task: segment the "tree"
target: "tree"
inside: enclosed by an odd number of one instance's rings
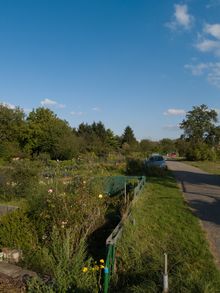
[[[78,147],[79,149],[77,138],[69,125],[67,121],[59,119],[51,110],[43,108],[38,108],[30,113],[27,119],[28,127],[29,134],[28,147],[31,150],[32,154],[38,155],[41,153],[49,153],[52,159],[71,159],[73,155],[77,153]]]
[[[186,119],[184,119],[180,125],[180,128],[184,130],[184,138],[191,142],[196,144],[197,143],[206,141],[207,138],[210,134],[215,128],[215,124],[217,121],[217,113],[215,110],[209,109],[206,105],[202,104],[202,105],[193,107],[193,110],[189,111],[186,115]]]
[[[160,146],[160,152],[164,154],[171,153],[171,152],[175,152],[175,141],[171,139],[167,138],[163,138],[165,139],[160,140],[159,144]]]
[[[135,139],[134,133],[131,127],[129,126],[127,126],[124,131],[123,135],[122,136],[122,143],[126,143],[130,145],[130,146],[136,144],[137,142],[136,137]]]
[[[142,141],[141,139],[140,146],[140,150],[145,153],[147,154],[145,155],[151,154],[149,153],[159,152],[159,143],[155,141],[152,141],[148,139],[143,139]]]
[[[8,159],[14,156],[16,156],[20,155],[20,154],[25,142],[25,134],[24,136],[26,126],[25,119],[24,111],[17,107],[13,109],[9,108],[10,107],[3,105],[5,104],[0,104],[0,156]]]
[[[22,130],[25,124],[25,116],[23,111],[19,108],[12,109],[2,104],[0,104],[0,142],[7,141],[20,141],[20,140],[22,136]]]

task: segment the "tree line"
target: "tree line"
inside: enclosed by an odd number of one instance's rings
[[[92,152],[98,156],[104,156],[109,153],[114,152],[121,152],[126,154],[137,151],[150,152],[162,150],[164,152],[175,149],[174,141],[167,139],[161,140],[160,143],[149,140],[143,140],[138,142],[135,136],[133,129],[128,125],[121,136],[115,135],[111,129],[105,127],[102,122],[93,122],[92,124],[82,123],[76,128],[72,128],[67,121],[59,118],[54,112],[49,109],[41,107],[34,109],[26,116],[23,110],[18,107],[12,109],[0,103],[0,157],[7,159],[14,157],[32,157],[47,156],[52,159],[67,160],[79,155],[81,153]]]
[[[32,158],[39,157],[47,157],[51,159],[67,160],[77,156],[82,153],[92,152],[98,156],[105,156],[110,153],[115,152],[120,152],[126,155],[132,152],[140,152],[146,155],[153,152],[159,152],[163,154],[175,152],[192,160],[214,159],[219,155],[220,135],[220,127],[216,125],[218,115],[216,111],[208,108],[206,105],[196,106],[186,114],[186,118],[181,122],[180,127],[183,131],[183,135],[178,139],[174,140],[167,138],[157,141],[146,139],[137,142],[134,132],[130,126],[127,126],[121,136],[115,135],[113,131],[105,126],[102,122],[93,122],[92,124],[82,123],[76,128],[72,128],[66,120],[62,120],[51,110],[43,107],[35,108],[26,116],[22,108],[17,107],[12,109],[3,104],[0,104],[0,158],[6,159],[10,159],[14,157],[28,157]]]

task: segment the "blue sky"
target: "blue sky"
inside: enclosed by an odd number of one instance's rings
[[[60,117],[67,120],[71,126],[76,127],[82,122],[101,121],[117,134],[121,134],[128,124],[132,127],[138,139],[148,138],[159,139],[164,137],[175,138],[179,136],[178,124],[192,107],[203,103],[219,111],[220,107],[220,0],[157,1],[135,0],[31,0],[0,1],[0,102],[13,106],[20,106],[27,112],[40,106],[48,107]]]

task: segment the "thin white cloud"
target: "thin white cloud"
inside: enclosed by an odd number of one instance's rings
[[[166,26],[172,30],[175,30],[179,28],[188,29],[190,29],[192,26],[194,21],[194,17],[188,13],[188,7],[186,4],[180,5],[182,4],[175,4],[174,7],[174,13],[172,17],[172,20],[168,23],[166,23]]]
[[[200,41],[194,46],[201,52],[207,53],[206,52],[214,53],[214,55],[220,56],[220,41],[216,40],[204,39]]]
[[[206,6],[206,8],[211,8],[216,7],[220,5],[220,0],[210,0]]]
[[[84,115],[84,112],[79,111],[77,112],[73,111],[69,113],[74,116],[80,116]]]
[[[185,113],[185,110],[181,109],[168,109],[167,111],[163,113],[164,115],[168,116],[172,116],[185,115],[186,111]]]
[[[165,125],[162,127],[164,130],[175,131],[181,130],[180,129],[179,124],[175,125]]]
[[[202,41],[198,42],[195,46],[199,51],[204,52],[212,52],[212,51],[214,52],[219,50],[220,48],[220,41],[207,39],[203,39]]]
[[[197,76],[202,75],[206,76],[207,81],[211,84],[216,86],[220,88],[220,62],[210,62],[208,63],[202,63],[193,65],[191,64],[186,64],[184,67],[189,70],[190,70],[193,75]]]
[[[14,109],[17,107],[15,105],[5,102],[0,102],[0,104],[1,104],[5,107],[6,107],[10,109]]]
[[[63,104],[60,104],[57,102],[53,100],[46,98],[39,103],[43,106],[49,107],[52,106],[54,106],[58,108],[63,108],[67,107]]]
[[[184,65],[184,68],[191,71],[192,75],[197,76],[202,75],[207,68],[209,68],[209,64],[205,63],[200,63],[196,65],[188,64]]]
[[[96,112],[101,112],[101,109],[98,107],[93,107],[92,110]]]
[[[212,53],[215,55],[220,56],[220,24],[218,23],[214,24],[205,24],[203,29],[203,33],[201,34],[197,34],[199,35],[197,43],[194,46],[201,52],[208,53]]]
[[[217,39],[220,39],[220,24],[216,23],[218,24],[206,24],[204,28],[204,32],[208,34],[209,34]]]
[[[40,102],[42,106],[53,106],[57,104],[57,102],[46,98],[45,100],[44,98],[44,100]]]

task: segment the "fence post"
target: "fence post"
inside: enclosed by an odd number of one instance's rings
[[[168,288],[168,274],[167,265],[168,267],[167,255],[168,254],[164,253],[164,257],[165,261],[164,268],[163,285],[163,292],[166,293],[167,293],[169,289]]]
[[[125,203],[126,205],[127,199],[127,189],[126,182],[125,180],[124,189],[124,194],[125,198],[124,196]]]

